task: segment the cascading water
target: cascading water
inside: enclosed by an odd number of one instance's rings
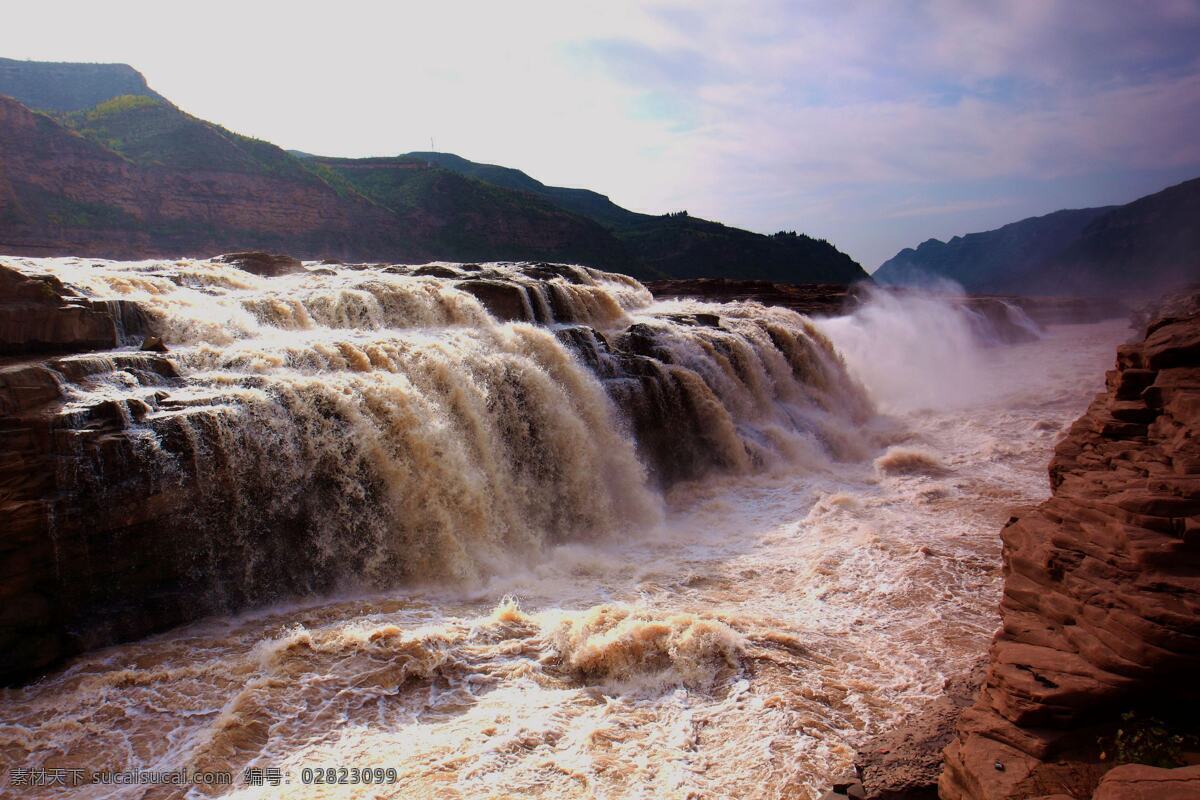
[[[1043,464],[1053,436],[1093,388],[1119,328],[1067,328],[1012,347],[983,348],[959,310],[873,300],[849,318],[817,321],[755,304],[656,303],[636,281],[576,267],[528,265],[315,266],[272,279],[207,261],[121,263],[30,259],[9,262],[28,274],[49,272],[93,301],[118,301],[128,319],[126,348],[41,362],[60,394],[51,437],[58,466],[52,534],[64,571],[87,565],[59,588],[67,632],[91,647],[138,636],[127,620],[141,614],[157,629],[209,612],[208,619],[151,638],[92,651],[38,684],[0,693],[0,763],[30,768],[218,770],[233,775],[233,786],[152,790],[151,795],[490,797],[806,797],[847,764],[858,738],[894,724],[982,650],[995,625],[997,527],[1012,505],[1045,495]],[[995,394],[938,395],[894,366],[948,363],[984,363]],[[394,769],[385,786],[314,784],[315,767]],[[94,784],[68,790],[80,797],[139,797],[141,789]],[[291,784],[258,786],[244,780],[245,768],[278,768]],[[166,355],[136,351],[145,333],[165,339]],[[958,314],[934,338],[927,330],[943,313]]]
[[[626,277],[561,265],[437,265],[375,268],[315,267],[300,274],[263,278],[215,261],[120,264],[60,260],[32,263],[93,300],[136,303],[147,329],[164,339],[176,377],[136,365],[136,356],[81,356],[60,367],[66,395],[64,429],[72,429],[71,413],[105,403],[118,410],[140,472],[190,488],[192,506],[177,520],[196,545],[189,554],[224,606],[354,584],[383,587],[405,580],[475,579],[527,559],[545,544],[653,527],[661,515],[654,484],[714,467],[740,471],[796,459],[803,450],[859,455],[846,428],[870,414],[868,403],[820,334],[795,313],[737,308],[699,324],[681,309],[652,307],[648,292]],[[664,430],[670,439],[644,443],[640,459],[632,428]],[[91,480],[86,493],[103,504],[104,482]],[[102,464],[76,464],[82,482]],[[502,323],[487,308],[527,319]]]

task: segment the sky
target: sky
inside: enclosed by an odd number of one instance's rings
[[[245,134],[311,153],[355,157],[434,149],[520,169],[548,184],[591,188],[634,210],[657,214],[677,210],[762,232],[793,230],[829,240],[871,270],[904,247],[992,227],[1058,209],[1122,203],[1200,174],[1200,0],[927,0],[795,2],[450,2],[136,2],[12,3],[0,32],[0,56],[44,60],[129,63],[142,72],[152,87],[190,113]]]

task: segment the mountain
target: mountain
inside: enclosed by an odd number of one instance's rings
[[[697,278],[730,277],[799,283],[848,283],[866,278],[858,264],[825,241],[792,232],[763,235],[690,216],[685,211],[656,216],[623,209],[603,195],[589,190],[548,186],[515,169],[473,162],[450,153],[414,152],[405,157],[424,161],[495,186],[534,195],[560,208],[587,217],[610,229],[648,274]],[[797,263],[805,266],[802,280],[795,276]],[[729,271],[729,264],[739,264],[737,271]]]
[[[570,261],[618,269],[634,260],[621,243],[598,223],[525,193],[510,191],[439,168],[423,160],[403,157],[348,159],[313,157],[305,162],[404,219],[422,232],[432,252],[449,254],[438,258],[473,261],[496,259],[501,252],[504,259]]]
[[[1056,293],[1087,293],[1099,288],[1111,293],[1141,293],[1145,285],[1162,288],[1200,281],[1200,177],[1171,187],[1114,209],[1091,222],[1078,238],[1045,263],[1041,282]]]
[[[1112,207],[1061,211],[1008,224],[996,230],[957,236],[946,242],[931,238],[914,249],[906,248],[882,265],[872,276],[879,282],[889,284],[918,285],[939,278],[948,278],[974,291],[987,292],[1004,291],[1006,286],[1014,280],[1015,274],[1043,260],[1047,254],[1058,252],[1079,237],[1085,227],[1097,217],[1110,211]]]
[[[207,254],[244,249],[276,250],[304,258],[335,258],[354,261],[541,260],[576,262],[642,277],[741,277],[793,282],[851,282],[868,278],[859,265],[827,242],[792,233],[766,236],[679,214],[656,216],[628,211],[594,191],[547,186],[516,169],[477,163],[446,153],[417,153],[385,158],[341,159],[285,150],[191,116],[149,88],[140,74],[125,65],[51,64],[0,60],[0,105],[0,251],[38,255],[71,254],[127,258]]]
[[[872,276],[882,284],[921,285],[947,278],[974,292],[1033,294],[1157,295],[1171,287],[1200,280],[1200,179],[1193,179],[1124,205],[1061,211],[1012,223],[995,230],[955,237],[946,243],[932,238],[914,249],[906,248],[883,264]]]
[[[90,108],[114,97],[128,95],[164,99],[150,88],[141,73],[126,64],[96,64],[23,61],[0,57],[0,95],[6,95],[28,106],[51,112],[72,112]]]
[[[412,152],[406,156],[500,187],[536,195],[561,208],[592,219],[610,228],[632,224],[652,216],[630,211],[615,204],[606,196],[590,190],[547,186],[517,169],[474,162],[450,153],[426,152]]]
[[[106,102],[101,127],[87,130],[123,131],[122,116],[148,113],[160,123],[152,135],[111,140],[107,146],[45,114],[34,112],[11,99],[0,97],[0,248],[9,253],[93,255],[124,258],[222,252],[242,246],[304,253],[312,257],[368,257],[393,253],[397,259],[420,259],[431,255],[384,210],[358,195],[344,194],[307,169],[285,170],[296,163],[275,147],[230,135],[168,107],[160,112],[124,98]],[[168,148],[170,142],[188,142],[188,147]],[[128,145],[129,155],[112,148]]]

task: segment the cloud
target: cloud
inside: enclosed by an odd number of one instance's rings
[[[1014,205],[1017,201],[1010,197],[997,197],[993,198],[942,203],[938,205],[915,205],[911,202],[899,205],[896,209],[887,214],[888,218],[899,219],[917,217],[925,217],[952,214],[964,211],[995,208],[1001,208]]]
[[[1125,199],[1200,171],[1200,1],[916,0],[887,4],[862,0],[763,0],[748,4],[666,1],[385,4],[345,0],[334,9],[214,0],[204,6],[113,0],[109,4],[15,5],[0,33],[0,53],[17,58],[127,62],[144,71],[154,87],[194,114],[288,147],[333,155],[378,155],[436,146],[473,159],[516,166],[549,183],[595,188],[628,207],[657,213],[678,208],[758,230],[798,229],[829,238],[869,267],[912,242],[1054,210],[1052,204],[1088,205]]]
[[[704,4],[668,51],[655,51],[631,36],[625,41],[604,40],[591,51],[613,79],[649,98],[670,97],[670,108],[685,110],[692,123],[673,143],[678,158],[705,168],[688,172],[673,201],[697,211],[765,229],[768,223],[813,230],[834,215],[864,212],[863,199],[893,185],[895,198],[916,194],[929,214],[1018,206],[1023,213],[1039,213],[1036,195],[1000,203],[990,197],[946,198],[946,182],[991,187],[997,179],[1079,181],[1101,173],[1200,169],[1200,51],[1200,2],[1089,3],[1082,14],[1079,4],[1049,0],[1012,0],[990,4],[934,0],[915,4],[842,3],[769,3],[754,14],[722,4]],[[879,218],[918,217],[911,207],[879,208]],[[809,211],[811,218],[786,222],[780,208]],[[674,6],[659,15],[669,25]],[[1079,205],[1100,202],[1081,197]]]

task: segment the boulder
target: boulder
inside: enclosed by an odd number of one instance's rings
[[[1114,768],[1104,776],[1091,800],[1195,800],[1200,797],[1200,766],[1194,766],[1171,769],[1158,768],[1137,764],[1130,764]]]
[[[28,275],[0,263],[0,354],[90,350],[113,347],[119,343],[119,328],[110,308],[105,304],[94,304],[87,299],[79,296],[51,275]]]
[[[168,348],[160,337],[156,336],[149,336],[144,339],[140,349],[144,351],[163,353],[168,352]]]
[[[304,272],[303,263],[298,259],[287,255],[271,254],[259,251],[247,251],[221,255],[212,260],[226,263],[248,272],[265,277],[277,277],[283,275]]]
[[[474,295],[491,314],[501,321],[534,321],[532,309],[524,287],[518,284],[496,280],[472,280],[458,281],[456,288]]]

